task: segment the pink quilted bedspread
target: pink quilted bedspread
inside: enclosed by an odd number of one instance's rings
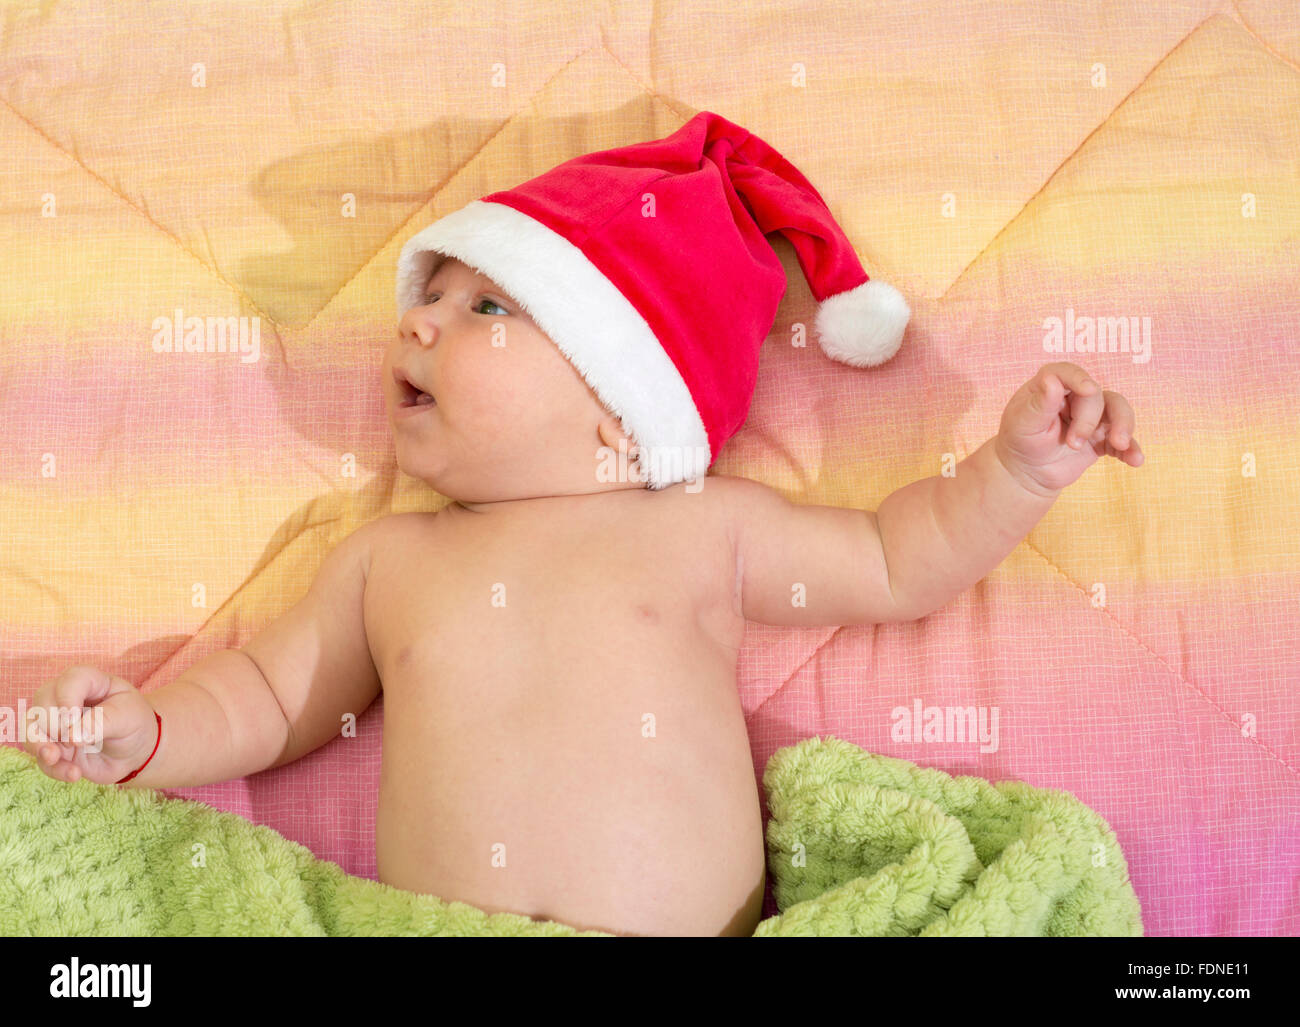
[[[760,134],[811,178],[853,240],[869,273],[899,287],[915,313],[897,358],[863,371],[789,344],[794,323],[811,324],[813,301],[784,240],[777,246],[792,281],[765,347],[751,415],[714,470],[761,480],[800,502],[873,508],[893,490],[966,456],[992,435],[1009,396],[1047,360],[1072,359],[1133,403],[1145,466],[1095,465],[988,579],[926,619],[904,625],[793,630],[751,625],[738,675],[758,775],[775,749],[816,733],[953,773],[1067,789],[1099,812],[1118,833],[1151,935],[1300,934],[1300,426],[1295,399],[1300,375],[1300,19],[1284,0],[1098,0],[1044,8],[972,1],[730,6],[668,2],[597,5],[413,5],[367,1],[334,5],[276,2],[236,8],[85,2],[7,7],[0,22],[0,510],[0,703],[12,706],[71,663],[88,662],[154,689],[212,650],[242,644],[304,593],[326,551],[368,519],[442,502],[396,469],[377,374],[393,324],[394,263],[402,242],[437,217],[580,153],[665,135],[705,108]],[[296,764],[231,783],[176,791],[271,826],[355,874],[371,876],[383,700],[362,716],[357,739],[339,738]],[[259,357],[155,353],[153,324],[180,311],[261,319]],[[1135,325],[1128,347],[1054,355],[1046,346],[1054,321],[1077,327],[1090,317]],[[926,734],[926,718],[971,707],[986,737]]]

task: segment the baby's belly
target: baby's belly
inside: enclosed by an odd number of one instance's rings
[[[383,764],[376,827],[379,879],[393,886],[468,903],[490,912],[511,912],[617,934],[664,935],[752,934],[761,910],[765,865],[760,802],[736,684],[735,653],[699,632],[664,623],[662,631],[621,631],[607,622],[600,641],[568,645],[554,636],[494,645],[484,638],[436,654],[412,645],[384,676]]]

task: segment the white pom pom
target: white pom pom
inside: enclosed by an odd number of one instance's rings
[[[856,367],[875,366],[891,358],[897,351],[910,316],[910,308],[900,293],[890,285],[873,279],[853,289],[830,297],[819,305],[815,325],[823,351],[833,359]]]

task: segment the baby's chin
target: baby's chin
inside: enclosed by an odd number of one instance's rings
[[[430,468],[427,458],[422,458],[418,452],[414,452],[409,441],[404,442],[399,439],[394,439],[396,462],[400,471],[407,476],[422,482],[432,488],[436,488],[434,481],[438,476],[437,472]]]
[[[452,468],[433,469],[428,462],[404,452],[399,446],[397,464],[403,474],[422,483],[435,492],[453,501],[474,502],[490,502],[519,497],[510,494],[509,483],[498,480],[480,481],[473,476],[457,475]]]

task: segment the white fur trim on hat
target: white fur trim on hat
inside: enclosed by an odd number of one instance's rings
[[[889,284],[872,279],[855,288],[827,298],[818,308],[815,324],[823,351],[835,360],[858,367],[875,366],[891,358],[897,351],[910,316],[910,308],[900,293]]]
[[[453,257],[487,276],[520,305],[569,360],[639,448],[638,467],[652,490],[704,476],[711,461],[707,433],[686,383],[640,313],[575,245],[538,221],[502,203],[475,200],[424,228],[404,244],[397,263],[397,302],[399,318],[420,302],[438,253]]]

